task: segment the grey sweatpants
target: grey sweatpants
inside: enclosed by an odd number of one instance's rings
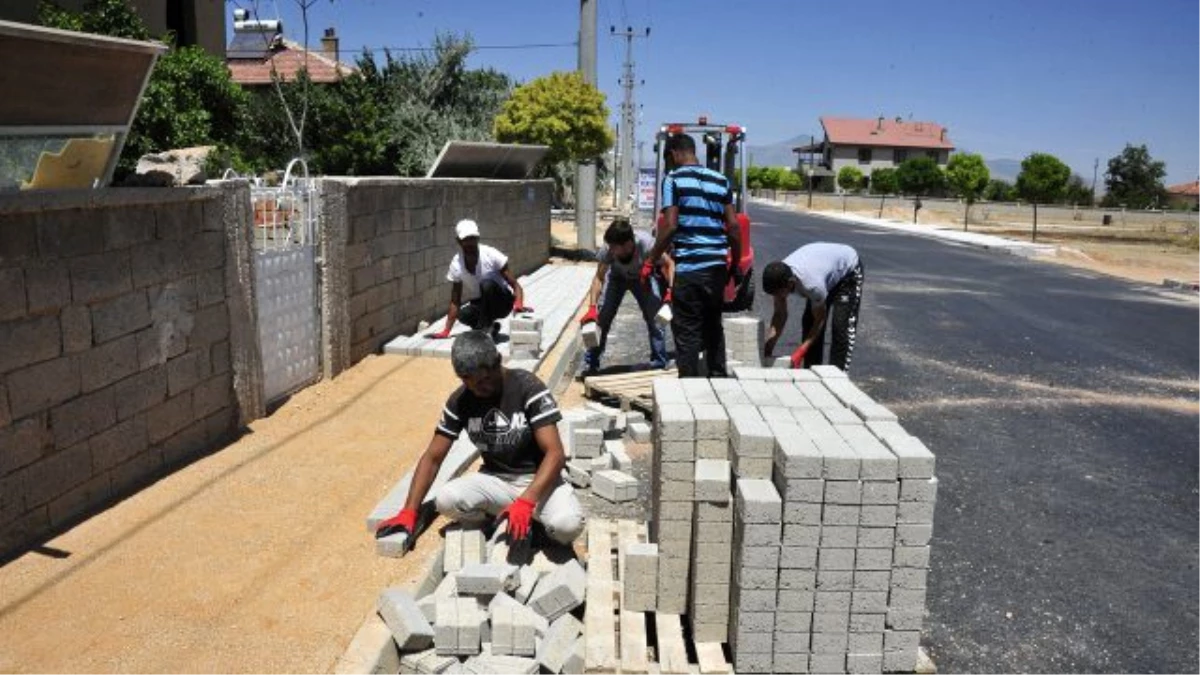
[[[532,481],[533,474],[506,475],[477,472],[449,481],[440,488],[436,500],[437,511],[446,517],[462,523],[477,524],[485,520],[488,515],[495,516],[519,497]],[[542,524],[551,538],[560,543],[571,544],[583,530],[584,518],[580,504],[575,496],[573,487],[559,478],[548,495],[541,500],[534,512],[534,518]]]

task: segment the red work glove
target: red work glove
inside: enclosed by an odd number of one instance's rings
[[[639,273],[640,282],[644,285],[648,285],[655,269],[655,263],[647,259],[643,264]]]
[[[437,333],[430,334],[428,337],[432,339],[446,339],[450,337],[450,330],[452,330],[448,327]]]
[[[802,367],[805,355],[808,349],[808,345],[803,343],[791,354],[791,367],[794,369]]]
[[[663,299],[663,304],[669,304],[672,302],[673,298],[672,292],[672,288],[667,288],[664,294]]]
[[[583,325],[592,322],[598,321],[598,308],[594,305],[589,305],[587,312],[583,316],[580,320],[580,324]]]
[[[532,517],[536,504],[524,498],[518,498],[502,511],[497,518],[497,522],[503,519],[508,520],[507,532],[512,540],[517,541],[525,539],[529,532]]]
[[[376,538],[382,538],[399,532],[403,532],[407,533],[411,541],[416,529],[417,513],[414,509],[402,509],[397,515],[383,521],[377,526],[375,534]]]
[[[516,314],[521,313],[531,313],[535,310],[530,306],[525,305],[515,300],[514,301],[512,309],[512,313]]]

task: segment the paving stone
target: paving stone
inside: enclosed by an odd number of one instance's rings
[[[613,467],[613,463],[612,456],[605,451],[602,451],[599,455],[589,460],[585,460],[590,471],[595,472],[607,470]]]
[[[387,589],[380,594],[377,603],[377,611],[390,630],[400,651],[422,650],[431,646],[434,638],[434,631],[411,595],[399,589]]]
[[[576,487],[585,488],[589,487],[591,483],[590,467],[586,462],[579,460],[571,460],[565,463],[565,471],[567,480]]]
[[[553,622],[564,614],[583,604],[586,585],[586,574],[582,566],[574,559],[560,566],[538,582],[527,603],[532,608],[542,616]]]
[[[600,332],[596,322],[590,322],[581,327],[580,332],[580,337],[585,348],[591,349],[599,346],[600,338]]]
[[[604,437],[604,432],[599,429],[589,428],[580,428],[572,427],[572,454],[575,459],[593,459],[602,453]]]
[[[856,556],[855,569],[860,571],[867,570],[891,570],[891,549],[867,549],[857,549]]]
[[[848,673],[855,674],[869,674],[882,672],[883,656],[882,652],[868,653],[860,653],[851,646],[851,653],[847,654],[846,661],[846,669]]]
[[[695,483],[694,500],[716,503],[728,503],[730,496],[730,463],[725,460],[700,459],[695,462]]]
[[[900,478],[930,478],[934,476],[935,456],[919,439],[911,436],[900,438],[890,437],[882,439],[885,444],[898,458],[898,474]]]
[[[859,614],[851,613],[849,629],[851,633],[877,633],[881,635],[883,633],[885,624],[885,615],[881,614]]]
[[[927,479],[919,478],[906,478],[900,480],[899,502],[935,502],[938,483],[936,476]]]
[[[860,481],[829,480],[824,483],[824,500],[826,504],[849,505],[862,505],[862,485]]]
[[[542,575],[538,570],[531,566],[523,566],[519,569],[518,576],[518,587],[514,593],[514,598],[523,604],[527,603]]]
[[[853,449],[861,460],[860,477],[864,480],[895,480],[898,474],[898,461],[895,455],[865,427],[844,425],[836,427],[838,432]]]
[[[884,528],[875,528],[859,527],[857,548],[892,548],[894,544],[895,532],[894,528],[882,527]]]
[[[481,595],[490,596],[515,589],[519,583],[517,576],[517,566],[506,564],[478,563],[465,564],[457,573],[458,593],[468,595]]]
[[[896,544],[906,546],[924,546],[928,544],[930,540],[932,532],[932,525],[928,524],[902,524],[898,523],[896,527]]]
[[[782,501],[775,487],[770,481],[758,479],[738,479],[736,487],[736,501],[739,518],[742,522],[751,523],[782,523]]]
[[[895,672],[910,673],[915,671],[918,663],[918,657],[917,650],[909,651],[885,651],[883,655],[882,667],[884,672]]]
[[[660,404],[656,403],[656,418],[655,422],[658,434],[658,438],[662,441],[686,441],[691,442],[695,440],[695,420],[690,405],[672,403]]]
[[[893,562],[896,567],[907,567],[924,569],[929,567],[930,551],[930,546],[895,546],[893,553]]]
[[[867,505],[890,505],[898,503],[899,485],[898,481],[862,481],[862,504]]]
[[[897,524],[925,524],[932,523],[936,504],[933,502],[902,502],[898,505],[897,516]]]
[[[592,489],[594,494],[614,503],[635,500],[638,496],[638,484],[637,479],[621,471],[609,470],[603,470],[592,474]]]
[[[649,443],[651,440],[651,429],[650,425],[644,422],[633,422],[628,424],[627,431],[630,438],[636,442],[641,443]]]
[[[541,666],[551,673],[559,673],[563,671],[564,666],[575,650],[575,643],[582,633],[583,629],[583,624],[571,614],[563,614],[551,622],[549,629],[539,645],[537,651],[536,659]]]
[[[896,523],[897,505],[863,505],[860,516],[860,525],[866,527],[895,527]]]
[[[401,667],[400,672],[407,673],[431,675],[444,673],[453,665],[459,665],[458,659],[452,656],[439,656],[434,647],[423,651],[403,654],[400,663]]]
[[[626,447],[624,442],[620,440],[609,440],[604,442],[606,452],[611,458],[611,466],[619,471],[628,473],[632,471],[633,463],[627,452]]]
[[[622,553],[624,560],[624,608],[633,611],[652,611],[656,610],[657,584],[657,577],[659,561],[658,545],[651,543],[636,543],[628,546]]]
[[[849,405],[850,409],[859,417],[865,421],[870,421],[893,422],[897,421],[897,416],[891,411],[884,406],[874,401],[868,400],[863,401],[855,401]]]
[[[701,440],[726,440],[729,436],[729,419],[724,407],[716,403],[710,404],[692,404],[692,413],[695,421],[696,439]]]

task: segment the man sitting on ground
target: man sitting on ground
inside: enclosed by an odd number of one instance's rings
[[[523,289],[509,268],[507,256],[493,247],[480,244],[480,233],[476,221],[465,219],[456,224],[456,238],[461,250],[451,261],[446,277],[452,284],[450,304],[443,329],[429,337],[440,339],[448,338],[456,321],[460,321],[473,329],[490,329],[494,339],[499,333],[499,320],[513,313],[532,312],[532,308],[524,305]]]
[[[502,367],[500,355],[490,337],[483,331],[470,331],[457,337],[450,353],[456,375],[464,382],[448,399],[428,447],[417,464],[404,508],[396,516],[381,523],[375,536],[382,537],[402,530],[408,533],[410,542],[416,530],[418,510],[453,442],[465,428],[471,441],[481,450],[483,465],[479,472],[452,480],[441,486],[435,499],[438,512],[464,524],[484,524],[490,516],[507,521],[507,532],[514,541],[527,537],[533,518],[540,522],[551,539],[568,545],[583,531],[584,517],[572,486],[564,482],[560,474],[565,464],[565,455],[556,424],[562,417],[555,400],[544,384],[530,372]]]

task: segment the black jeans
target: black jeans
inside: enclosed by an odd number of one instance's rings
[[[722,264],[696,271],[676,274],[674,286],[672,310],[673,314],[672,329],[676,346],[676,359],[680,377],[699,377],[699,352],[705,352],[708,377],[726,377],[726,352],[722,321],[724,287],[727,281],[727,270]]]
[[[503,284],[490,279],[483,281],[480,286],[481,296],[465,303],[459,309],[458,320],[470,327],[477,330],[490,328],[492,323],[510,314],[514,300],[514,294]]]
[[[830,291],[827,297],[827,316],[826,321],[832,335],[830,350],[830,364],[848,372],[854,348],[863,289],[864,271],[861,262],[847,274]],[[822,364],[825,339],[824,331],[814,339],[811,347],[806,354],[804,362],[805,367]],[[808,336],[814,320],[811,311],[811,305],[807,303],[802,319],[803,336]]]

